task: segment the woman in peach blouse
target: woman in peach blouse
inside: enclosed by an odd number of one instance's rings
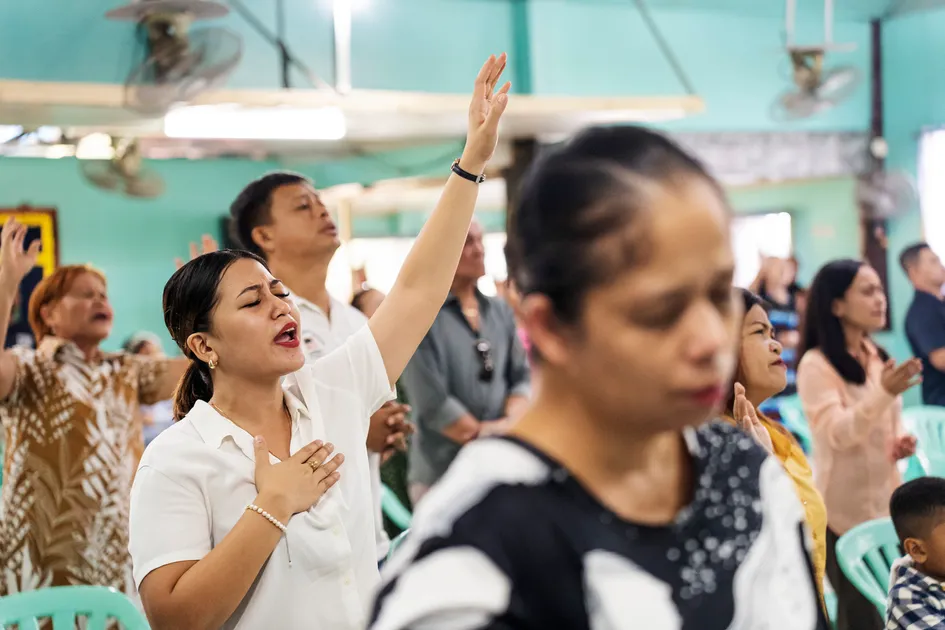
[[[896,462],[915,453],[916,438],[904,432],[901,421],[902,393],[920,381],[921,362],[913,358],[897,366],[869,336],[885,327],[887,304],[881,281],[874,268],[860,261],[845,259],[830,262],[819,270],[812,283],[801,342],[801,359],[798,369],[798,391],[813,434],[815,481],[827,505],[827,575],[838,597],[837,630],[881,630],[883,626],[877,609],[845,578],[836,561],[835,547],[837,539],[859,523],[887,516],[891,492],[901,483]]]

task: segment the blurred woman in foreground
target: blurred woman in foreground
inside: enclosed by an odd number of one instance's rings
[[[724,402],[733,367],[736,333],[743,316],[731,290],[734,262],[729,237],[729,209],[724,193],[699,163],[666,138],[643,128],[625,127],[589,129],[541,159],[527,176],[510,231],[516,244],[515,281],[523,296],[521,311],[541,373],[536,399],[509,435],[468,444],[419,507],[405,543],[386,565],[371,627],[375,630],[404,630],[417,627],[513,629],[538,628],[692,628],[720,630],[732,627],[807,630],[826,628],[807,550],[803,511],[782,465],[726,422],[706,424]]]

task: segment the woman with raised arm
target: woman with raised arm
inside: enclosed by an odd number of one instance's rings
[[[536,397],[508,436],[483,439],[467,445],[416,511],[409,535],[384,567],[383,583],[373,611],[372,630],[510,630],[541,629],[598,630],[606,628],[824,630],[826,626],[815,587],[801,505],[780,463],[727,423],[708,423],[721,407],[728,388],[741,309],[733,298],[728,204],[722,189],[697,161],[664,136],[645,129],[627,126],[589,129],[538,160],[527,174],[510,230],[515,246],[513,273],[523,297],[520,310],[541,374]]]
[[[798,392],[812,431],[816,482],[827,508],[826,573],[837,596],[837,630],[880,630],[884,624],[876,608],[843,573],[837,559],[836,544],[841,536],[857,525],[873,519],[888,518],[891,494],[902,482],[896,463],[915,454],[917,438],[904,430],[901,417],[903,393],[921,381],[921,361],[913,357],[897,365],[871,337],[886,325],[887,302],[879,274],[869,265],[859,260],[843,259],[827,262],[816,274],[810,286],[810,298],[802,332],[801,357],[798,369]]]
[[[479,178],[496,147],[498,122],[507,104],[509,84],[494,92],[506,62],[505,54],[487,59],[474,84],[466,148],[454,167],[437,207],[419,235],[389,295],[366,326],[333,353],[307,367],[299,342],[298,312],[280,281],[272,277],[263,261],[250,253],[227,251],[206,254],[184,265],[169,281],[164,292],[165,321],[175,341],[192,361],[176,398],[179,421],[147,447],[132,490],[131,551],[144,608],[154,629],[258,628],[355,630],[364,627],[370,600],[378,580],[371,491],[365,444],[368,417],[391,395],[391,389],[446,298],[474,211]]]
[[[106,353],[99,347],[113,327],[104,274],[86,265],[61,266],[37,285],[28,304],[28,318],[38,346],[35,350],[20,348],[0,350],[0,413],[5,441],[2,500],[0,504],[0,596],[48,586],[85,585],[109,586],[132,594],[131,559],[128,550],[128,499],[133,475],[142,447],[142,428],[136,412],[140,404],[150,404],[170,397],[188,362],[182,359],[139,357],[124,352]],[[25,276],[34,268],[40,243],[38,238],[25,250],[26,226],[9,219],[0,234],[0,339],[5,338],[14,299]]]

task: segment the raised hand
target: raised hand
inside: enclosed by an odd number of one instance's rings
[[[466,145],[461,162],[463,168],[471,172],[480,173],[494,153],[498,138],[498,123],[508,103],[508,92],[512,83],[506,82],[496,93],[496,86],[506,66],[508,56],[503,53],[497,57],[493,55],[484,63],[475,81],[474,88],[469,108],[468,128]]]
[[[893,440],[892,449],[892,458],[893,462],[908,458],[912,456],[916,453],[917,443],[917,438],[913,435],[907,434],[898,436]]]
[[[341,478],[337,468],[344,462],[344,455],[339,453],[329,459],[335,447],[329,443],[324,445],[320,439],[305,446],[288,459],[274,465],[269,461],[269,451],[264,438],[257,436],[254,440],[255,472],[255,483],[259,494],[266,505],[265,509],[276,515],[280,515],[287,519],[297,513],[307,511]]]
[[[218,251],[219,250],[219,246],[216,240],[208,234],[202,235],[199,250],[197,244],[192,242],[189,244],[190,260],[193,260],[202,254],[206,254]],[[175,258],[175,265],[178,270],[184,265],[184,261],[180,258]]]
[[[763,448],[769,453],[774,453],[774,448],[770,435],[758,417],[755,407],[747,398],[745,394],[745,389],[741,384],[736,382],[734,386],[735,400],[733,407],[733,416],[739,428],[749,435]]]
[[[894,396],[898,396],[910,388],[920,383],[922,379],[921,374],[922,367],[921,360],[917,358],[912,358],[896,366],[892,359],[888,360],[884,368],[881,378],[882,385],[887,392]]]
[[[0,282],[7,290],[16,290],[23,279],[35,265],[40,249],[41,244],[39,239],[35,239],[30,245],[28,249],[24,251],[24,243],[28,228],[11,217],[4,223],[0,240]]]

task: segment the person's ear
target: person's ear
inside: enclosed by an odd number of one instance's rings
[[[58,323],[60,319],[59,308],[59,302],[57,301],[42,306],[39,311],[41,323],[54,335]]]
[[[914,562],[921,564],[926,562],[928,558],[928,552],[925,544],[921,539],[909,537],[903,541],[903,547],[906,553],[912,558]]]
[[[842,319],[845,314],[846,310],[846,305],[844,301],[839,299],[837,299],[832,302],[831,306],[831,310],[832,314],[838,318]]]
[[[250,235],[253,242],[264,252],[268,255],[271,254],[274,249],[274,237],[272,227],[271,225],[262,225],[254,227]]]
[[[210,344],[208,333],[194,333],[188,337],[186,345],[198,360],[209,365],[211,364],[215,366],[219,363],[219,357]]]
[[[529,294],[522,299],[519,305],[519,315],[523,325],[527,331],[530,342],[545,362],[554,365],[566,365],[569,361],[572,350],[570,340],[572,335],[570,330],[560,321],[554,312],[552,303],[547,296],[540,294]]]

